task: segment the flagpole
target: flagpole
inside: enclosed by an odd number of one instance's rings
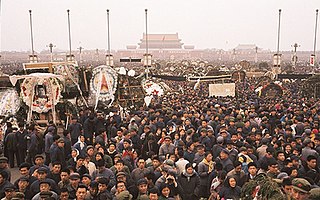
[[[70,22],[70,11],[68,8],[67,12],[68,20],[68,27],[69,41],[69,55],[71,59],[71,37]]]
[[[280,38],[280,29],[281,15],[281,9],[279,9],[279,13],[278,28],[278,33],[277,48],[277,65],[279,62],[279,52]]]
[[[316,13],[315,28],[314,43],[314,47],[313,51],[314,57],[314,61],[315,65],[317,65],[316,56],[316,44],[317,34],[317,30],[318,16],[318,11],[320,10],[316,9]]]
[[[32,57],[32,61],[34,61],[34,49],[33,34],[32,19],[32,10],[29,10],[30,23],[30,27],[31,41],[31,45]]]
[[[145,18],[146,34],[146,60],[147,58],[146,63],[147,63],[146,68],[147,68],[146,71],[146,79],[148,79],[149,71],[148,66],[149,68],[148,63],[148,56],[149,58],[148,53],[148,32],[147,19],[148,9],[145,9]]]

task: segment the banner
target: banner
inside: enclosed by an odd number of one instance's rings
[[[235,83],[225,83],[223,84],[209,84],[209,96],[230,96],[234,97],[235,95]]]
[[[315,55],[313,54],[311,54],[310,59],[310,66],[315,66]]]
[[[274,54],[273,57],[273,65],[276,66],[280,66],[281,62],[281,54]]]

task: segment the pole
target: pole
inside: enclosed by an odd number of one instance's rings
[[[255,63],[259,62],[258,61],[258,47],[256,45],[255,50]]]
[[[279,50],[280,38],[280,27],[281,13],[281,9],[279,9],[279,14],[278,29],[278,34],[277,49],[277,54],[279,54]]]
[[[53,60],[53,48],[54,46],[51,42],[48,47],[49,47],[50,51],[51,63]]]
[[[34,61],[34,48],[33,39],[33,35],[32,20],[32,10],[29,10],[30,22],[30,26],[31,40],[31,45],[32,57],[32,61]]]
[[[146,79],[148,79],[148,75],[149,71],[148,66],[148,56],[149,58],[148,53],[148,33],[147,18],[148,11],[149,10],[145,9],[145,21],[146,25],[145,23],[146,27],[146,65],[147,63],[146,68]]]
[[[107,34],[108,39],[107,37],[108,42],[107,40],[108,44],[108,54],[110,55],[111,54],[110,49],[110,26],[109,21],[110,23],[109,18],[109,9],[107,9],[107,32],[108,36]],[[110,63],[110,60],[109,61]]]
[[[318,16],[318,11],[320,10],[316,9],[316,13],[315,28],[314,43],[314,47],[313,51],[314,57],[314,61],[315,65],[317,65],[316,56],[316,44],[317,34],[317,30]]]
[[[69,39],[69,55],[71,59],[71,37],[70,22],[70,11],[68,8],[67,12],[68,20],[68,25]]]
[[[2,17],[1,18],[2,11],[2,0],[0,0],[0,60],[2,55],[1,54],[2,45],[1,40],[2,26],[2,21],[1,23]],[[1,66],[1,62],[0,64]]]

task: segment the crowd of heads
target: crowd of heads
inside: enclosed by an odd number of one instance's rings
[[[166,82],[175,91],[160,97],[154,97],[149,106],[144,106],[129,112],[123,112],[117,107],[107,110],[93,111],[89,109],[80,110],[79,115],[72,117],[66,130],[61,134],[55,124],[49,124],[44,134],[40,134],[33,125],[7,128],[5,139],[5,157],[0,159],[0,197],[23,199],[41,198],[64,199],[184,199],[253,199],[273,191],[278,199],[319,199],[320,173],[319,169],[320,137],[319,133],[320,107],[316,98],[303,96],[298,92],[301,82],[285,83],[282,86],[290,96],[275,96],[271,98],[261,97],[255,92],[255,80],[248,79],[243,83],[237,83],[237,92],[235,97],[208,97],[208,85],[203,83],[196,90],[189,82]],[[16,162],[19,166],[21,178],[10,184],[10,167],[14,167]],[[267,187],[262,184],[261,180],[271,184]],[[3,159],[5,164],[1,164]]]

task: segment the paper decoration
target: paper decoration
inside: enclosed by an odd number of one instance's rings
[[[110,105],[114,100],[114,95],[116,91],[117,85],[117,79],[118,79],[116,71],[112,68],[108,66],[102,65],[93,69],[92,73],[91,84],[90,84],[92,95],[95,95],[96,102],[96,106],[99,100],[104,102],[108,101],[112,100],[111,101]]]
[[[149,95],[145,96],[144,100],[147,107],[149,106],[153,97],[151,96],[153,95]]]
[[[124,67],[120,67],[119,70],[119,74],[122,75],[126,75],[126,69]]]
[[[23,100],[27,106],[31,107],[31,111],[34,111],[38,113],[43,113],[47,112],[53,108],[58,102],[61,96],[61,91],[62,87],[60,85],[59,80],[54,74],[40,73],[31,74],[26,76],[20,87],[21,87],[21,96]]]
[[[64,77],[64,85],[67,87],[73,87],[78,86],[79,82],[79,74],[77,68],[78,66],[71,64],[67,64],[63,65],[59,65],[54,67],[54,72],[55,74],[60,75]]]
[[[135,76],[135,71],[131,69],[131,70],[128,71],[128,76],[132,76],[131,77]]]
[[[15,90],[11,88],[9,89],[7,89],[0,92],[0,115],[3,116],[15,115],[18,110],[19,110],[20,106],[20,101],[19,96],[16,90]]]
[[[164,93],[164,91],[160,85],[149,80],[144,80],[142,83],[143,88],[145,91],[147,95],[151,95],[162,96]]]

